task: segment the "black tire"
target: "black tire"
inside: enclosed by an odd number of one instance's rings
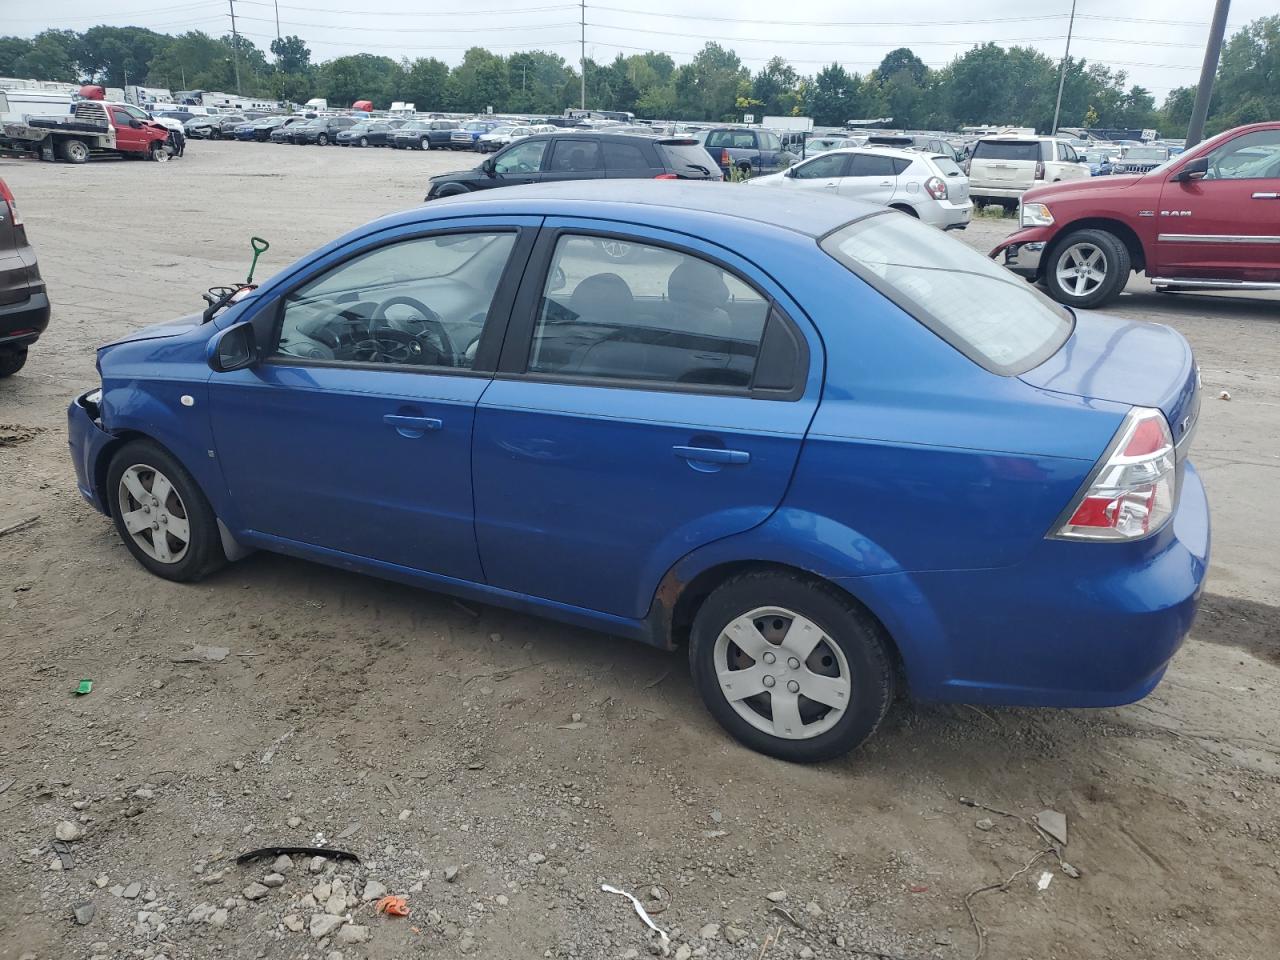
[[[84,141],[73,138],[62,141],[59,147],[59,155],[68,163],[79,164],[87,162],[90,156],[90,149]]]
[[[1070,232],[1053,244],[1042,264],[1042,279],[1049,294],[1054,300],[1074,308],[1092,309],[1103,306],[1115,300],[1128,282],[1132,267],[1130,254],[1124,243],[1112,233],[1101,229],[1083,229]],[[1101,255],[1097,265],[1091,268],[1095,274],[1100,267],[1104,277],[1093,286],[1088,288],[1089,277],[1084,278],[1081,294],[1076,292],[1077,285],[1068,288],[1059,274],[1059,270],[1070,270],[1070,263],[1077,263],[1081,260],[1093,262],[1092,250]]]
[[[195,582],[223,566],[226,562],[213,509],[195,481],[179,461],[161,447],[149,440],[135,440],[127,443],[114,454],[108,467],[105,494],[116,529],[126,546],[142,566],[159,577],[178,582]],[[186,515],[189,535],[185,552],[176,562],[162,562],[150,556],[140,547],[126,527],[122,502],[121,481],[125,472],[135,465],[152,468],[168,479]]]
[[[28,348],[24,346],[16,348],[0,351],[0,379],[11,376],[23,368],[28,358]]]
[[[317,137],[317,144],[323,146],[328,144],[329,140],[328,135],[322,132]]]
[[[706,598],[693,621],[689,652],[693,681],[709,711],[736,740],[757,751],[790,762],[817,762],[832,759],[858,747],[875,731],[888,709],[895,691],[895,677],[887,640],[878,624],[851,599],[830,585],[785,572],[760,571],[743,574],[726,581]],[[834,652],[825,647],[828,640],[836,645],[846,662],[850,689],[849,704],[830,728],[804,739],[790,739],[764,732],[740,715],[724,694],[717,676],[715,647],[720,636],[738,618],[767,606],[794,612],[815,624],[826,636],[812,655],[822,654],[822,664],[835,662]],[[756,699],[772,707],[772,694],[761,693]],[[816,701],[807,701],[807,709],[822,708]]]
[[[220,140],[222,136],[220,129],[215,127],[210,129],[209,138],[212,140]]]
[[[362,136],[359,141],[359,145],[361,148],[370,146],[367,137]]]

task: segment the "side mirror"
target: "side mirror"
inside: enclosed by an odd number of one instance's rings
[[[491,177],[495,176],[496,168],[496,158],[487,158],[482,162],[481,167],[482,172]]]
[[[1176,182],[1187,182],[1201,179],[1208,174],[1208,162],[1207,157],[1199,157],[1186,163],[1171,179]]]
[[[210,340],[207,353],[208,364],[214,372],[228,372],[249,367],[257,363],[258,357],[253,327],[250,322],[245,321],[233,325],[217,334]]]
[[[142,125],[141,121],[136,118],[131,118],[129,122],[129,127],[136,129],[140,129]]]

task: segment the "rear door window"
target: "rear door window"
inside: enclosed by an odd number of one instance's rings
[[[792,176],[796,179],[817,179],[844,177],[849,159],[848,155],[828,153],[797,165],[792,168]]]
[[[549,173],[583,173],[603,170],[603,161],[599,141],[564,138],[556,140],[553,149],[549,163],[546,168]]]
[[[848,175],[856,177],[873,177],[877,176],[888,177],[896,176],[896,169],[893,158],[887,156],[867,153],[869,154],[857,154],[853,156]]]
[[[790,391],[802,383],[806,357],[801,340],[773,308],[769,299],[736,275],[694,254],[627,241],[627,259],[608,263],[601,251],[612,238],[566,235],[558,239],[533,331],[526,369],[531,373],[569,378],[585,378],[640,385],[669,385],[690,388]],[[761,361],[762,343],[770,361]]]
[[[639,145],[610,141],[605,141],[602,146],[606,171],[612,173],[625,172],[646,171],[651,167],[643,149]]]
[[[973,155],[973,159],[989,160],[1039,162],[1040,158],[1039,142],[1033,141],[1007,141],[985,140],[977,143]]]
[[[826,237],[820,244],[825,251],[965,355],[988,370],[1003,375],[1017,375],[1038,365],[1058,350],[1073,331],[1072,314],[987,257],[912,218],[878,214],[855,222]]]

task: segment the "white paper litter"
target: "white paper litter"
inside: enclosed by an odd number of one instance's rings
[[[1040,875],[1038,882],[1038,890],[1043,891],[1049,886],[1053,878],[1053,873],[1046,871]]]
[[[658,933],[664,946],[668,945],[670,941],[667,933],[657,926],[652,920],[638,899],[630,893],[604,883],[600,888],[604,892],[625,897],[631,901],[638,916],[649,928]]]

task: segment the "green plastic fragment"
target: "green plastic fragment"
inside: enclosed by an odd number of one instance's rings
[[[92,689],[93,681],[88,679],[82,679],[79,683],[76,692],[77,695],[85,695],[90,693]]]

